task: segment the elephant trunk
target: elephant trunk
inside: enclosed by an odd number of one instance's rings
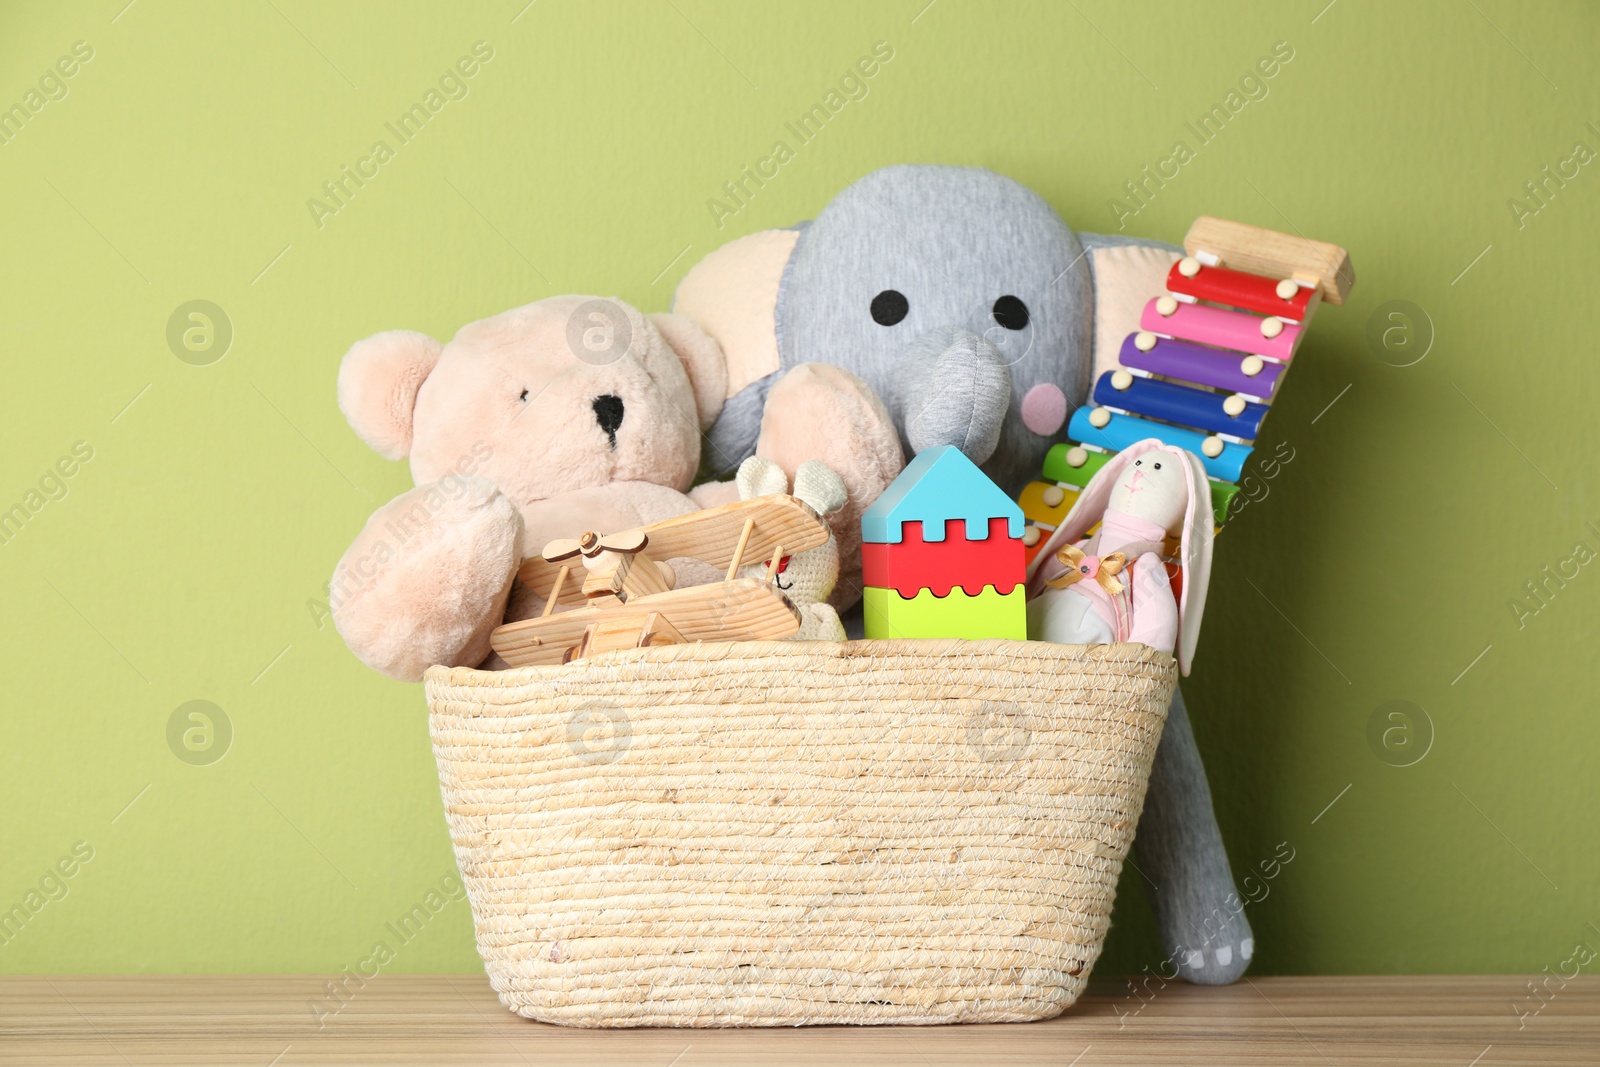
[[[996,450],[1011,401],[1011,375],[998,350],[981,336],[960,327],[948,327],[923,334],[902,357],[897,367],[892,413],[905,443],[912,454],[940,445],[955,445],[975,463],[984,463]]]

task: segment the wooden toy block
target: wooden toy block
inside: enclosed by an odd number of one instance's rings
[[[1323,300],[1341,306],[1355,283],[1355,275],[1348,253],[1340,246],[1208,216],[1201,216],[1195,220],[1182,243],[1186,252],[1205,263],[1224,265],[1235,270],[1306,282],[1317,287]]]
[[[1060,524],[1080,494],[1080,490],[1047,482],[1038,481],[1027,484],[1019,495],[1018,500],[1030,525],[1047,526],[1051,529]],[[1025,530],[1024,543],[1028,539]]]
[[[1169,295],[1148,300],[1141,316],[1140,329],[1159,335],[1189,341],[1285,362],[1291,359],[1302,327],[1273,317],[1264,318],[1236,311],[1196,304],[1184,304]]]
[[[863,591],[865,635],[870,639],[948,638],[983,639],[987,638],[1026,639],[1026,588],[1020,585],[1005,595],[989,588],[976,596],[970,596],[958,588],[941,598],[926,589],[913,598],[906,598],[894,590],[866,586]]]
[[[955,446],[941,446],[920,452],[866,511],[862,520],[863,543],[899,543],[904,524],[918,521],[928,540],[943,538],[949,519],[964,520],[967,540],[980,541],[988,537],[991,518],[1005,518],[1009,537],[1021,539],[1025,520],[1020,507],[992,482],[980,469]]]
[[[1141,440],[1153,437],[1193,453],[1200,459],[1209,478],[1232,482],[1237,481],[1252,448],[1180,427],[1154,422],[1129,415],[1115,414],[1104,408],[1084,406],[1076,409],[1069,422],[1068,435],[1085,444],[1113,453]]]
[[[1025,561],[1023,539],[1008,537],[1006,518],[992,518],[986,539],[971,542],[961,535],[962,520],[949,520],[944,536],[934,541],[925,541],[920,523],[906,523],[899,544],[865,542],[862,547],[863,581],[867,586],[896,590],[909,599],[925,589],[942,598],[955,589],[963,590],[970,596],[977,596],[989,587],[1008,594],[1025,580]]]
[[[1134,372],[1160,376],[1208,386],[1258,402],[1270,401],[1285,367],[1281,364],[1253,356],[1245,356],[1159,336],[1147,331],[1131,334],[1124,340],[1119,356],[1120,365]]]
[[[1193,256],[1186,256],[1173,265],[1169,272],[1166,285],[1168,292],[1181,301],[1203,300],[1303,324],[1308,320],[1321,291],[1314,286],[1302,286],[1290,279],[1278,279],[1217,266],[1207,266]]]
[[[1214,392],[1138,376],[1123,370],[1105,372],[1096,383],[1092,397],[1095,403],[1114,410],[1161,420],[1219,435],[1226,440],[1253,441],[1268,410],[1268,406]]]
[[[1083,489],[1110,457],[1105,453],[1083,448],[1070,442],[1054,444],[1047,453],[1042,470],[1044,479],[1078,490]]]
[[[1021,507],[996,486],[969,458],[950,445],[920,452],[862,517],[867,636],[876,638],[927,637],[955,638],[1026,637],[1024,515]]]

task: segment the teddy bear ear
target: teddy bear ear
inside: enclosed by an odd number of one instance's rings
[[[406,458],[411,448],[414,407],[420,386],[435,367],[441,351],[441,343],[426,335],[412,331],[397,330],[380,333],[356,343],[347,352],[340,365],[337,390],[339,406],[358,435],[385,458],[396,460]]]
[[[689,319],[677,314],[655,314],[649,318],[668,345],[678,356],[686,371],[695,400],[699,425],[702,432],[710,427],[720,413],[728,395],[728,372],[722,348],[714,338]]]

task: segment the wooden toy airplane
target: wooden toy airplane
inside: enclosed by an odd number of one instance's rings
[[[789,495],[771,495],[732,503],[605,536],[588,531],[576,539],[558,539],[523,564],[517,578],[545,600],[542,615],[501,626],[491,633],[491,646],[511,666],[558,664],[603,651],[710,640],[777,640],[794,634],[800,627],[799,613],[772,581],[783,558],[827,543],[829,528],[808,505]],[[723,581],[675,589],[675,576],[664,560],[691,557],[727,569]],[[764,579],[734,577],[747,560],[768,560]],[[584,571],[581,582],[573,579],[577,567]]]

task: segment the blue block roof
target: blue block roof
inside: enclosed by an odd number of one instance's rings
[[[1025,521],[1022,508],[985,475],[957,446],[945,445],[920,452],[865,512],[862,519],[863,541],[871,543],[901,543],[903,523],[921,521],[924,541],[943,541],[947,520],[965,520],[967,540],[986,540],[991,518],[1006,518],[1009,537],[1022,538]]]

